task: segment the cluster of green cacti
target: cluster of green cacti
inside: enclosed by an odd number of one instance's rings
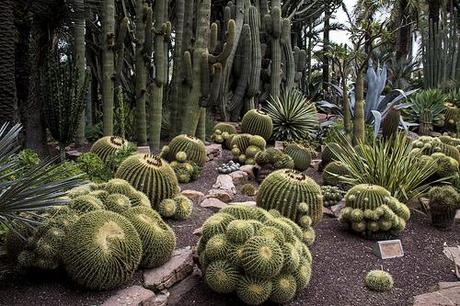
[[[161,156],[163,158],[170,162],[177,160],[178,153],[183,152],[179,155],[183,155],[185,152],[185,159],[179,158],[183,160],[181,161],[188,160],[192,161],[199,166],[203,166],[205,163],[207,158],[205,144],[199,139],[195,137],[186,135],[179,135],[172,139],[170,143],[162,149]]]
[[[90,151],[100,157],[103,162],[106,163],[116,154],[116,152],[128,145],[128,141],[120,137],[114,136],[107,136],[100,139],[93,144]]]
[[[257,191],[257,187],[252,184],[248,183],[246,184],[244,184],[241,188],[241,194],[245,195],[246,196],[255,196],[258,190]]]
[[[459,147],[444,143],[440,138],[433,137],[427,136],[422,136],[413,141],[413,147],[420,150],[421,153],[425,155],[431,155],[434,153],[442,153],[448,156],[454,158],[458,162],[460,162],[460,156]]]
[[[267,141],[273,133],[273,123],[271,117],[267,115],[267,114],[260,110],[253,109],[249,111],[243,116],[241,124],[241,128],[242,132],[254,135],[258,135],[262,137]]]
[[[433,225],[442,228],[448,228],[453,225],[455,219],[455,215],[460,202],[460,195],[453,187],[449,186],[432,187],[428,193],[429,199],[429,203],[431,219]]]
[[[202,236],[199,241],[197,248],[200,264],[204,272],[205,281],[210,288],[216,292],[225,294],[236,292],[237,296],[245,303],[251,305],[259,305],[268,300],[278,303],[285,303],[292,299],[297,292],[305,288],[310,281],[312,257],[306,244],[302,242],[303,238],[302,231],[295,223],[288,219],[275,214],[271,214],[260,208],[255,208],[242,205],[232,205],[222,209],[216,214],[207,219],[203,225]]]
[[[170,198],[177,194],[179,190],[178,182],[174,171],[168,163],[158,156],[152,155],[148,155],[136,154],[126,159],[119,167],[115,175],[116,178],[124,179],[134,186],[133,187],[147,195],[151,202],[152,208],[157,209],[158,205],[163,199]]]
[[[323,197],[320,186],[314,180],[302,173],[295,170],[287,169],[282,169],[274,172],[265,178],[260,187],[258,192],[256,201],[258,206],[268,210],[275,209],[279,211],[283,216],[287,217],[296,222],[302,227],[309,228],[311,224],[315,224],[319,222],[322,217]]]
[[[230,144],[233,137],[237,133],[236,129],[233,125],[228,123],[220,122],[215,125],[213,129],[213,133],[211,136],[211,140],[217,143],[218,143],[222,144],[224,148],[229,149],[231,149]]]
[[[448,103],[450,104],[446,105],[445,114],[444,112],[445,117],[444,122],[445,120],[445,126],[449,129],[455,132],[457,131],[457,126],[460,121],[460,109],[456,106],[452,104]]]
[[[330,186],[324,185],[326,186],[321,186],[321,188],[323,196],[323,202],[325,207],[329,207],[335,205],[342,200],[345,194],[345,192],[338,187],[336,186]]]
[[[237,134],[232,137],[231,143],[230,141],[231,152],[235,160],[242,164],[251,165],[255,165],[256,163],[255,157],[260,152],[264,150],[266,146],[266,142],[263,137],[258,135],[244,134]]]
[[[324,185],[337,186],[343,185],[342,184],[340,177],[343,177],[349,174],[349,172],[345,165],[342,162],[338,161],[334,161],[332,162],[331,162],[324,168],[322,176],[323,182]]]
[[[291,144],[287,144],[284,151],[288,155],[293,159],[294,163],[294,169],[298,170],[299,171],[303,171],[307,170],[310,166],[312,158],[311,151],[311,150],[307,148],[300,144],[294,143],[289,143]]]
[[[438,137],[440,141],[446,144],[451,145],[455,147],[460,150],[460,139],[452,137],[445,135],[443,135]]]
[[[277,149],[269,148],[257,154],[255,160],[257,164],[262,167],[269,166],[273,169],[294,169],[294,160],[288,155]]]
[[[158,209],[159,214],[163,217],[182,221],[183,220],[187,220],[191,215],[193,208],[193,204],[191,200],[185,196],[181,195],[178,195],[170,199],[165,199],[159,204]]]
[[[442,153],[434,153],[430,155],[432,156],[431,157],[436,164],[436,177],[440,178],[444,178],[451,177],[454,179],[458,178],[459,174],[459,162],[453,158],[446,155]]]
[[[410,210],[405,204],[401,203],[395,198],[391,196],[390,192],[381,186],[366,184],[361,184],[355,186],[348,191],[345,197],[345,207],[341,212],[340,221],[349,225],[353,231],[360,233],[369,238],[378,237],[379,234],[396,234],[401,232],[406,228],[406,223],[410,217]]]
[[[188,183],[194,181],[198,179],[201,172],[201,168],[194,162],[190,160],[187,160],[187,153],[181,151],[176,154],[176,159],[170,162],[170,166],[171,166],[175,173],[179,183]]]
[[[366,287],[373,291],[382,292],[389,291],[393,288],[394,282],[392,277],[389,273],[382,270],[374,270],[372,271],[371,271],[366,275],[365,282]]]
[[[93,289],[108,289],[116,287],[129,280],[138,267],[149,268],[160,266],[170,258],[175,247],[176,239],[173,231],[150,206],[150,201],[146,196],[132,187],[128,182],[118,179],[113,179],[106,183],[98,184],[93,183],[79,187],[69,191],[70,205],[62,207],[57,207],[44,224],[40,225],[35,231],[31,233],[23,250],[16,251],[18,264],[24,268],[35,267],[43,269],[54,269],[62,264],[72,279],[82,286]]]
[[[339,144],[332,142],[327,144],[321,154],[321,162],[319,165],[319,171],[323,171],[323,170],[330,162],[338,160],[337,159],[337,155],[333,152],[341,152],[342,150]]]

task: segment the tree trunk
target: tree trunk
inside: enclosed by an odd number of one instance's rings
[[[14,2],[13,0],[3,0],[0,12],[0,48],[1,52],[0,61],[0,125],[8,121],[13,122],[18,121],[18,111],[15,76],[15,58],[16,30],[14,22],[14,12],[13,8]]]
[[[75,16],[78,18],[75,18],[73,26],[74,52],[76,63],[77,68],[79,72],[79,86],[81,87],[85,84],[86,70],[85,41],[85,28],[84,5],[84,0],[74,0],[76,9]],[[85,112],[86,106],[80,116],[80,121],[76,131],[75,141],[75,145],[78,147],[83,145],[86,141],[85,136],[85,123],[86,119]]]
[[[410,51],[411,43],[411,28],[408,7],[408,0],[399,0],[399,11],[398,15],[399,19],[397,23],[399,29],[397,33],[396,59],[399,61],[406,58],[406,57],[411,55],[411,49]]]

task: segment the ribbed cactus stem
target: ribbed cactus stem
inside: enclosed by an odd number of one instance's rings
[[[218,43],[218,39],[219,29],[217,23],[212,23],[211,26],[210,39],[209,48],[210,52],[214,52],[217,47]]]
[[[360,142],[364,141],[365,126],[364,109],[364,83],[362,71],[358,71],[356,81],[356,89],[355,87],[356,95],[355,114],[353,128],[353,145],[357,145]]]
[[[400,110],[396,109],[397,108],[392,107],[387,114],[382,123],[382,133],[384,138],[386,139],[390,138],[396,134],[398,130],[401,116]]]
[[[221,63],[217,63],[213,65],[213,75],[211,87],[210,99],[210,103],[211,105],[215,105],[218,99],[219,95],[221,82],[222,76],[222,72],[223,68]]]
[[[225,62],[230,55],[234,44],[235,42],[235,37],[236,25],[234,20],[229,20],[227,27],[226,40],[222,49],[221,53],[217,54],[218,55],[209,54],[209,62],[212,64],[219,62]]]
[[[103,0],[103,40],[102,63],[102,89],[103,111],[103,135],[113,135],[113,119],[114,97],[114,84],[113,80],[114,70],[114,50],[113,52],[115,33],[115,5],[114,0]]]
[[[146,15],[148,7],[143,0],[137,0],[136,35],[136,46],[135,79],[136,116],[136,139],[139,145],[145,145],[147,142],[146,115],[146,88],[147,74],[144,55],[145,29],[144,18]]]
[[[76,61],[76,65],[78,70],[80,71],[79,76],[79,86],[82,87],[85,82],[86,68],[85,45],[85,18],[83,14],[81,14],[75,19],[73,27],[74,39],[74,46]],[[76,131],[75,142],[76,146],[82,145],[85,141],[85,108],[80,117],[79,124]],[[84,0],[78,0],[76,3],[79,9],[84,9]]]
[[[252,55],[252,64],[247,93],[247,96],[250,98],[255,97],[259,93],[260,89],[260,77],[262,60],[260,36],[260,24],[259,19],[260,17],[256,7],[251,6],[249,10],[249,24],[251,29]]]
[[[289,92],[293,88],[295,79],[296,69],[296,65],[292,48],[291,39],[291,20],[285,17],[282,22],[282,28],[281,43],[284,57],[285,61],[285,75],[286,79],[285,86],[285,90]]]

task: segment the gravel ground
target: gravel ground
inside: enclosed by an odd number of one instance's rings
[[[309,287],[300,293],[289,305],[410,305],[413,296],[429,291],[440,281],[456,281],[452,265],[442,252],[444,244],[451,246],[460,245],[460,223],[451,231],[439,231],[430,226],[425,216],[414,213],[405,232],[400,236],[405,254],[403,258],[381,260],[372,253],[372,247],[375,242],[362,239],[351,234],[334,219],[325,217],[315,229],[317,237],[315,243],[311,248],[313,256],[313,276]],[[0,305],[67,305],[97,305],[113,294],[116,290],[101,292],[82,290],[68,280],[63,270],[54,273],[32,272],[26,275],[20,274],[10,274],[0,282]],[[195,207],[191,218],[183,222],[169,222],[173,227],[177,235],[177,247],[193,245],[197,242],[197,237],[192,234],[213,212],[207,208]],[[201,282],[186,295],[178,304],[182,306],[193,305],[223,305],[242,305],[233,295],[219,295],[214,293]],[[367,271],[383,268],[393,275],[396,287],[389,293],[381,294],[368,291],[362,283]],[[193,189],[206,193],[211,188],[218,174],[214,169],[222,160],[207,163],[199,180],[189,184],[182,185],[182,190]],[[142,275],[139,271],[127,287],[134,284],[141,284]],[[320,181],[320,175],[311,168],[307,173],[317,181]],[[234,201],[246,201],[254,198],[238,195]]]

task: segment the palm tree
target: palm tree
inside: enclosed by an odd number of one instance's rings
[[[15,47],[16,43],[15,39],[16,35],[14,20],[14,0],[3,0],[0,12],[0,48],[1,52],[0,61],[0,124],[9,121],[15,122],[18,118],[17,108],[16,84],[15,79]]]

